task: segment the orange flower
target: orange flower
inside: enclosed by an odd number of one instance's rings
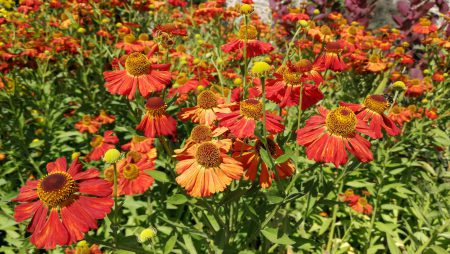
[[[116,70],[102,73],[106,82],[105,86],[111,94],[127,95],[129,100],[133,99],[138,88],[141,95],[145,97],[154,92],[161,91],[171,80],[171,74],[168,70],[170,66],[169,65],[151,64],[150,60],[143,54],[136,52],[127,56],[125,63],[125,70]]]
[[[47,171],[48,175],[39,180],[35,180],[27,181],[16,198],[11,201],[21,202],[15,208],[14,218],[18,223],[32,217],[27,229],[31,234],[30,240],[37,248],[53,249],[58,245],[69,245],[79,240],[83,239],[85,233],[91,229],[97,229],[97,219],[103,219],[110,211],[114,203],[110,196],[112,192],[112,185],[106,181],[99,178],[99,172],[93,168],[86,171],[82,171],[82,166],[76,158],[67,170],[66,158],[62,157],[55,161],[47,164]]]
[[[395,105],[392,109],[388,116],[391,120],[395,122],[401,126],[403,126],[404,123],[407,122],[411,121],[412,116],[412,112],[406,108]]]
[[[176,154],[176,158],[180,161],[176,164],[176,171],[179,176],[176,179],[177,183],[181,185],[186,190],[188,194],[194,197],[208,197],[215,193],[224,191],[231,182],[233,180],[238,180],[242,177],[243,171],[241,163],[226,154],[229,150],[231,140],[222,140],[222,142],[204,142],[180,154]]]
[[[379,55],[374,54],[370,56],[366,66],[365,68],[370,71],[373,72],[381,72],[385,70],[387,66],[387,62],[386,64],[382,59],[381,60]]]
[[[145,107],[146,107],[146,112],[142,119],[140,123],[136,128],[138,130],[144,131],[145,136],[153,138],[159,136],[166,136],[175,135],[176,131],[176,120],[165,112],[167,106],[161,98],[157,97],[152,97],[147,100]]]
[[[75,128],[82,133],[87,131],[92,134],[93,133],[97,132],[101,125],[101,123],[87,115],[83,116],[82,120],[78,122],[75,124]]]
[[[284,179],[292,175],[296,171],[290,159],[282,163],[276,165],[275,167],[276,173],[271,169],[269,169],[260,156],[260,149],[264,147],[263,143],[259,139],[255,141],[253,146],[245,143],[239,139],[234,142],[233,150],[234,149],[232,157],[241,162],[245,170],[244,178],[254,181],[258,172],[259,165],[261,165],[261,170],[259,174],[259,183],[262,188],[270,188],[273,179]],[[284,154],[278,144],[274,141],[272,137],[267,138],[268,151],[267,152],[274,160]]]
[[[133,136],[130,142],[123,145],[120,147],[124,150],[136,151],[141,153],[145,153],[148,152],[154,148],[153,144],[154,140],[153,138],[142,137],[140,136],[134,135],[136,136]]]
[[[430,21],[427,17],[421,17],[417,23],[413,25],[412,30],[413,32],[421,34],[428,34],[437,31],[437,26]]]
[[[114,122],[115,120],[115,116],[113,115],[108,115],[105,110],[101,110],[99,115],[95,118],[96,121],[101,123],[102,124],[110,124]]]
[[[197,96],[197,106],[193,107],[186,108],[182,108],[178,116],[181,120],[185,121],[189,119],[194,123],[199,123],[203,125],[211,126],[217,119],[217,113],[230,113],[229,105],[219,104],[219,101],[223,101],[223,99],[219,97],[213,92],[209,90],[205,90]]]

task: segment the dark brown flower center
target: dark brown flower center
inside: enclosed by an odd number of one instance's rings
[[[217,107],[218,104],[217,97],[212,91],[208,90],[204,90],[204,91],[200,93],[197,97],[197,105],[202,108],[205,109],[209,109],[215,107]]]
[[[218,147],[212,143],[208,142],[204,143],[203,143],[197,147],[197,150],[195,156],[197,163],[203,166],[208,168],[212,167],[216,167],[220,165],[222,161],[221,159],[220,152]]]
[[[193,128],[191,133],[190,136],[193,141],[197,143],[199,143],[207,141],[211,141],[212,137],[212,133],[210,128],[208,126],[202,125],[198,125]]]
[[[162,99],[158,97],[152,97],[148,99],[145,106],[147,110],[147,113],[151,115],[152,116],[160,116],[164,114],[165,113],[166,105],[163,99]]]
[[[77,184],[73,179],[71,175],[66,172],[61,171],[57,171],[51,173],[40,180],[37,186],[37,193],[40,200],[45,204],[50,207],[58,207],[63,205],[72,198],[73,194],[77,191]]]

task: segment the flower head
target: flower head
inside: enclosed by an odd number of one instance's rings
[[[59,245],[69,245],[83,238],[85,233],[91,229],[97,229],[97,219],[103,219],[110,211],[114,201],[110,198],[112,185],[98,177],[99,173],[96,169],[90,169],[86,171],[82,171],[82,167],[76,158],[72,163],[68,169],[66,159],[62,157],[53,162],[47,164],[47,175],[39,180],[28,181],[21,189],[19,194],[13,201],[21,203],[16,206],[14,216],[16,221],[20,222],[32,217],[27,230],[31,233],[30,241],[38,248],[52,249]]]
[[[342,106],[332,110],[328,110],[319,106],[319,115],[312,116],[306,123],[306,126],[297,131],[297,143],[306,147],[306,153],[309,159],[312,159],[318,162],[327,162],[332,163],[337,167],[346,163],[348,159],[347,150],[363,162],[368,162],[374,159],[370,149],[371,143],[357,133],[363,133],[369,135],[373,135],[373,133],[368,127],[365,122],[358,119],[355,114],[350,108]]]
[[[176,157],[179,161],[176,166],[176,171],[179,176],[176,179],[177,183],[187,190],[188,194],[195,197],[208,197],[215,193],[223,191],[230,184],[232,180],[236,180],[240,179],[243,173],[242,164],[226,154],[229,151],[231,140],[225,140],[221,142],[204,142],[197,145],[192,149],[188,149],[184,152],[176,155]]]

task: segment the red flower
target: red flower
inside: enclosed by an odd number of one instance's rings
[[[129,100],[133,99],[137,88],[142,96],[146,97],[151,93],[161,91],[171,80],[171,74],[168,70],[170,65],[152,64],[146,56],[140,53],[136,52],[131,54],[126,58],[125,65],[125,70],[118,70],[106,72],[103,73],[106,83],[106,87],[110,93],[114,94],[127,95]]]
[[[323,83],[323,78],[314,66],[307,60],[303,59],[295,64],[288,62],[288,64],[279,68],[275,74],[276,80],[268,80],[266,91],[266,98],[275,102],[279,103],[280,107],[291,106],[298,105],[300,100],[300,92],[303,85],[302,98],[302,111],[314,105],[324,97],[322,93],[318,88],[318,84]],[[309,81],[313,81],[316,85],[307,83]]]
[[[176,120],[165,112],[167,106],[161,98],[157,97],[152,97],[147,100],[145,107],[146,107],[146,112],[142,119],[140,123],[136,128],[138,130],[144,131],[145,136],[153,138],[159,136],[165,136],[174,135],[176,132]]]
[[[342,50],[342,45],[338,42],[328,42],[325,48],[325,52],[320,55],[319,56],[316,60],[314,64],[323,70],[330,69],[334,71],[341,71],[345,70],[346,66],[345,62],[341,59],[340,54]]]
[[[342,102],[341,101],[340,105],[350,108],[355,113],[357,118],[368,123],[369,128],[372,130],[374,135],[370,138],[378,139],[383,137],[382,128],[385,130],[388,135],[395,136],[399,135],[401,131],[395,124],[395,123],[384,114],[384,111],[389,108],[389,103],[383,95],[368,95],[363,104],[354,104]]]
[[[425,114],[430,120],[434,120],[438,118],[437,108],[431,108],[429,109],[425,109]]]
[[[256,123],[263,120],[262,104],[259,100],[253,99],[247,99],[239,103],[239,107],[235,107],[236,109],[229,113],[216,113],[219,120],[219,126],[227,127],[231,132],[234,135],[238,138],[249,138],[254,137],[254,131],[256,127]],[[266,114],[266,127],[269,132],[273,134],[278,133],[284,130],[284,126],[281,124],[282,118],[276,115],[272,114],[267,111]]]
[[[418,97],[422,95],[426,92],[432,90],[433,86],[432,87],[431,81],[429,82],[426,80],[413,79],[406,82],[407,86],[407,90],[405,93],[406,96]]]
[[[372,213],[373,208],[369,203],[368,205],[367,199],[358,195],[354,194],[353,190],[346,190],[344,194],[339,194],[340,197],[343,202],[347,202],[350,207],[355,211],[359,213],[369,215]]]
[[[220,104],[219,105],[219,101],[223,101],[223,99],[218,97],[216,94],[209,90],[205,90],[197,96],[197,106],[193,107],[186,108],[182,108],[178,116],[182,121],[190,120],[194,123],[198,123],[210,126],[216,121],[218,113],[229,113],[232,111],[227,107],[230,105]]]
[[[296,171],[290,159],[275,166],[276,173],[271,169],[269,169],[260,156],[260,149],[264,147],[263,143],[259,140],[256,140],[253,146],[245,143],[239,139],[234,142],[234,151],[232,157],[241,162],[245,170],[244,178],[254,181],[258,172],[259,165],[261,165],[261,170],[259,173],[259,183],[262,188],[270,188],[273,179],[284,179],[292,175]],[[267,151],[274,160],[284,154],[278,144],[271,138],[267,138],[268,151]]]
[[[158,37],[158,34],[161,33],[167,33],[173,36],[187,36],[187,30],[183,27],[180,25],[169,23],[167,24],[161,25],[161,24],[156,26],[153,30],[153,35],[154,37]]]
[[[346,163],[348,159],[347,150],[363,162],[368,162],[374,159],[370,149],[371,143],[359,135],[358,132],[373,136],[373,132],[368,127],[364,121],[359,120],[350,108],[344,107],[340,107],[330,111],[321,106],[318,108],[319,114],[311,117],[306,121],[306,126],[297,131],[297,143],[306,147],[306,153],[308,158],[320,162],[332,163],[337,167]]]
[[[93,148],[93,150],[87,155],[87,159],[90,160],[100,160],[107,150],[114,148],[115,146],[114,144],[118,143],[119,141],[118,137],[114,135],[114,131],[109,130],[105,132],[103,137],[99,135],[95,136],[90,143],[90,144]]]
[[[128,54],[135,52],[143,52],[145,47],[145,46],[138,41],[136,39],[134,35],[132,34],[128,34],[126,35],[125,35],[122,42],[118,42],[115,46],[116,48],[121,49],[122,49]]]
[[[117,163],[118,177],[118,195],[131,195],[142,194],[152,186],[155,180],[145,171],[155,169],[154,164],[154,160],[150,160],[142,156],[136,152],[129,152],[126,159],[123,159]],[[109,180],[113,179],[108,178]]]
[[[271,52],[275,48],[269,43],[267,43],[256,40],[257,35],[257,31],[255,27],[249,24],[246,29],[244,24],[240,29],[238,35],[238,39],[233,40],[226,44],[221,47],[222,51],[227,52],[234,52],[239,51],[244,49],[245,45],[245,41],[247,41],[247,49],[246,47],[247,58],[250,58]]]
[[[80,121],[75,124],[75,128],[82,133],[87,131],[92,134],[97,132],[101,125],[101,123],[87,115],[86,115],[84,116],[83,117],[81,121]]]
[[[39,180],[31,181],[27,181],[26,185],[21,188],[19,195],[13,200],[21,203],[16,206],[14,216],[16,221],[20,222],[32,217],[32,219],[27,229],[31,234],[30,242],[39,248],[52,249],[59,245],[69,245],[79,240],[83,239],[85,232],[97,228],[97,219],[102,219],[109,213],[114,202],[110,197],[111,193],[111,184],[104,180],[98,177],[99,173],[96,169],[90,169],[86,171],[82,171],[82,166],[76,158],[67,170],[66,158],[62,157],[55,161],[47,164],[47,169],[48,175]]]
[[[70,248],[66,248],[65,250],[65,254],[103,254],[98,245],[94,244],[93,245],[89,247],[89,246],[87,242],[83,240],[83,241],[78,242],[75,248],[75,249]]]

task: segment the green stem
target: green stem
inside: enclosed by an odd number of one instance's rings
[[[118,234],[118,208],[119,210],[118,201],[118,195],[117,188],[118,184],[117,177],[117,167],[115,162],[113,166],[114,168],[114,190],[113,194],[114,196],[114,212],[113,225],[112,227],[113,231],[114,243],[114,247],[117,248]]]
[[[266,120],[266,111],[265,106],[266,102],[265,89],[265,77],[261,77],[262,95],[262,102],[263,120],[263,135],[265,140],[267,137]],[[266,149],[270,155],[270,150],[267,150],[268,148],[267,146]]]
[[[387,113],[388,116],[391,111],[398,97],[399,93],[398,89],[397,91],[396,89],[393,100],[391,104]]]
[[[339,208],[339,204],[335,204],[333,208],[332,221],[331,227],[330,230],[328,237],[328,241],[327,243],[326,250],[329,254],[330,253],[333,241],[336,224],[337,212]],[[345,175],[346,174],[347,166],[342,173],[335,181],[335,183],[340,182],[339,186],[339,190],[338,193],[341,193],[343,188],[344,182],[342,179]]]
[[[283,65],[284,65],[286,61],[289,57],[289,52],[290,52],[293,41],[295,40],[302,28],[303,27],[299,26],[290,42],[288,44],[288,49],[287,47],[285,58],[283,60]]]
[[[247,52],[248,34],[248,18],[246,14],[244,18],[245,29],[245,33],[244,48],[243,56],[244,60],[243,80],[243,85],[244,89],[243,94],[243,99],[245,99],[247,94],[247,79],[246,81],[247,73],[247,64],[248,66],[247,59]]]

